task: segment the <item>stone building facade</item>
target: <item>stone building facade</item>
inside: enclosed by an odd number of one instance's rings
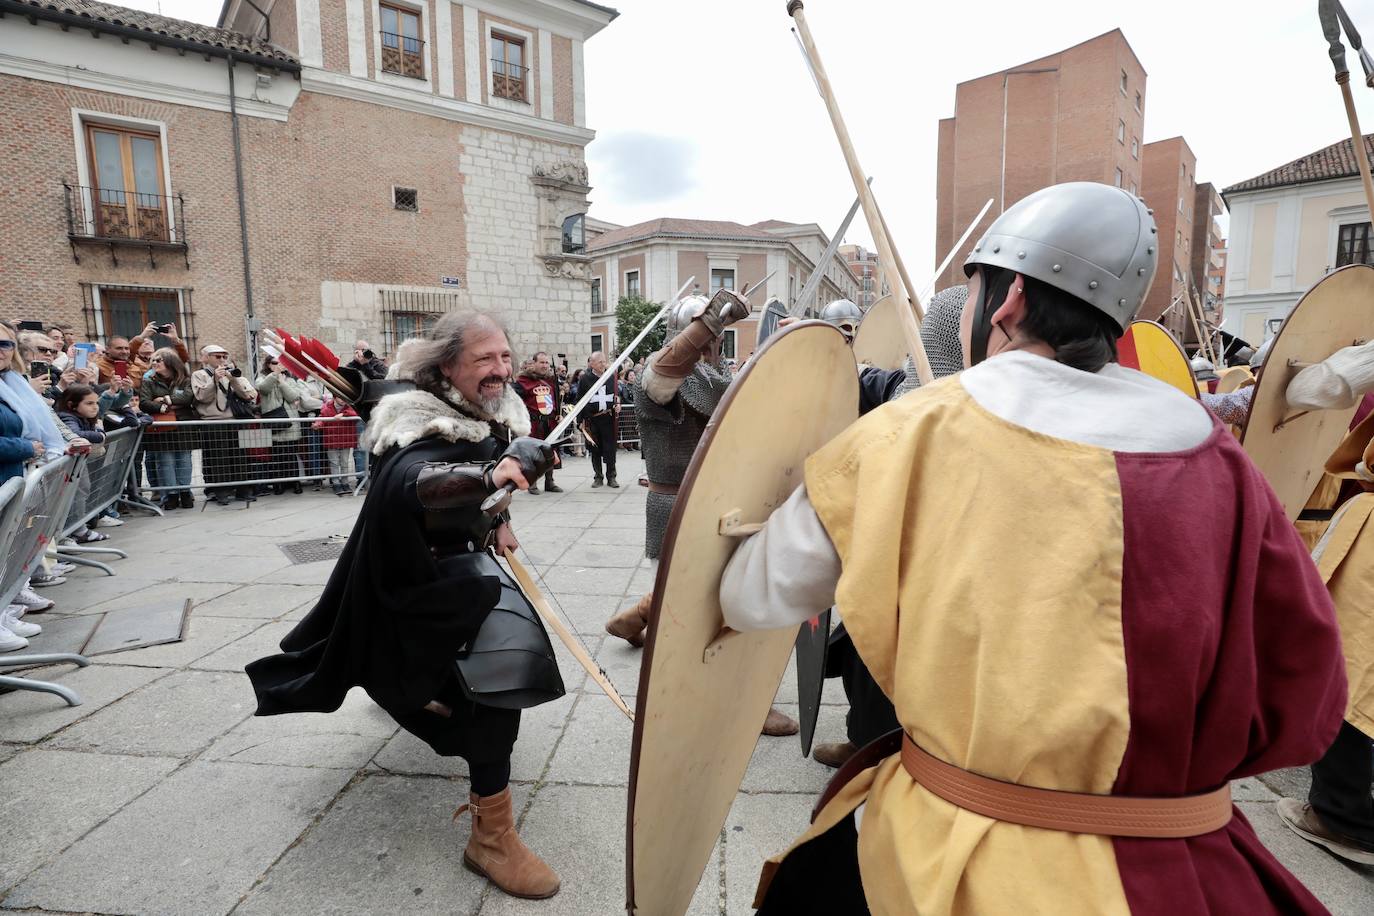
[[[749,295],[755,313],[727,330],[723,348],[725,356],[742,360],[757,346],[757,324],[767,303],[775,298],[787,307],[799,296],[830,242],[820,225],[768,220],[748,225],[725,221],[663,218],[623,227],[599,221],[587,251],[591,258],[590,347],[612,353],[622,342],[616,339],[616,305],[622,296],[637,296],[655,302],[666,303],[690,277],[705,296],[722,287],[743,291],[767,279],[763,287]],[[838,252],[830,260],[810,307],[815,310],[840,297],[858,302],[860,284]]]
[[[360,336],[385,353],[447,311],[471,308],[496,310],[507,320],[518,352],[539,348],[586,355],[588,260],[582,248],[581,219],[589,204],[582,44],[615,18],[615,11],[583,0],[482,0],[475,6],[440,0],[279,0],[259,6],[228,0],[214,28],[85,0],[0,0],[0,37],[0,248],[7,263],[0,275],[0,311],[9,317],[68,322],[95,340],[139,329],[149,319],[176,321],[194,344],[219,343],[243,360],[259,327],[280,326],[320,337],[346,358]]]

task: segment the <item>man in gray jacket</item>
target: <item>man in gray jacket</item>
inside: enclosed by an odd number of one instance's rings
[[[232,398],[236,397],[251,406],[257,402],[257,392],[241,371],[230,362],[228,350],[212,344],[201,349],[201,368],[192,374],[191,381],[197,418],[207,421],[236,420]],[[202,467],[206,497],[226,506],[231,498],[230,487],[213,485],[246,479],[248,471],[246,457],[240,448],[238,439],[239,425],[225,424],[221,426],[205,426],[202,438]],[[239,485],[235,495],[244,502],[253,500],[253,486]]]

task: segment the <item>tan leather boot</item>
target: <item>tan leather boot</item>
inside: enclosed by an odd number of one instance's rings
[[[508,787],[495,796],[482,797],[471,793],[469,803],[460,807],[455,814],[455,818],[466,810],[472,812],[472,830],[463,858],[465,866],[488,879],[504,892],[512,896],[529,899],[543,899],[555,895],[560,888],[560,881],[556,873],[523,843],[515,831],[511,793]]]
[[[775,708],[771,708],[762,729],[762,734],[766,736],[783,736],[794,735],[799,732],[799,723],[790,717]]]
[[[649,612],[654,593],[650,592],[643,596],[636,605],[613,616],[605,625],[607,632],[630,643],[634,647],[639,648],[644,645],[649,621]]]

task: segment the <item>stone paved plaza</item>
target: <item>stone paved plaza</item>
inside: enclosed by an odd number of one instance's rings
[[[0,694],[0,907],[66,913],[287,914],[307,913],[612,914],[624,912],[623,850],[630,725],[563,652],[567,697],[526,713],[512,767],[522,836],[562,874],[563,890],[549,902],[507,899],[460,866],[469,820],[450,817],[468,795],[462,763],[438,758],[355,690],[339,713],[257,719],[244,664],[269,652],[313,603],[330,572],[332,561],[293,565],[278,544],[346,533],[359,503],[326,493],[264,498],[252,506],[174,512],[164,519],[131,517],[110,542],[130,550],[112,579],[83,568],[48,593],[61,607],[37,619],[50,629],[33,644],[102,611],[188,598],[195,602],[186,641],[96,657],[88,669],[61,667],[40,673],[78,689],[85,704],[69,709],[55,696],[27,693]],[[622,455],[621,490],[591,489],[588,463],[577,458],[558,476],[566,494],[517,497],[515,530],[550,591],[623,694],[636,691],[639,653],[603,633],[603,620],[652,586],[642,554],[644,489],[634,485],[641,464],[634,455]],[[760,862],[798,834],[831,771],[802,757],[795,738],[762,738],[690,913],[747,915]],[[1238,785],[1240,805],[1267,844],[1338,914],[1374,913],[1374,870],[1348,866],[1285,831],[1272,809],[1279,792],[1304,793],[1302,773],[1290,770]],[[831,681],[817,741],[843,737],[843,694]],[[789,671],[779,694],[779,706],[795,714],[795,683]]]

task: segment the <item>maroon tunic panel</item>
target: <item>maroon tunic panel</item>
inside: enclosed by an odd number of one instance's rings
[[[1231,779],[1316,761],[1333,742],[1346,706],[1344,669],[1332,602],[1302,542],[1267,483],[1232,437],[1217,423],[1211,437],[1194,450],[1166,455],[1118,453],[1117,466],[1122,492],[1124,529],[1123,620],[1131,732],[1113,792],[1126,795],[1173,796],[1206,792]],[[1321,905],[1262,845],[1239,810],[1223,830],[1187,840],[1115,839],[1114,846],[1127,899],[1134,913],[1242,913],[1246,914],[1326,912]]]

